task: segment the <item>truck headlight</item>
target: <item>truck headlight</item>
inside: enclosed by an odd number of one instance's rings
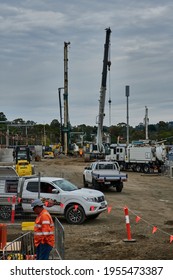
[[[96,202],[96,201],[95,197],[83,197],[86,201],[91,202]]]

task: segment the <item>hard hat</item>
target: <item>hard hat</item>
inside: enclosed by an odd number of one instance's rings
[[[44,205],[42,201],[40,200],[42,199],[38,199],[34,200],[31,204],[32,209],[33,208],[37,206],[43,207],[42,206]]]

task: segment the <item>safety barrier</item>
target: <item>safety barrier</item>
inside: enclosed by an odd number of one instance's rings
[[[28,232],[24,234],[6,245],[3,249],[3,254],[2,259],[7,260],[22,260],[35,259],[35,248],[33,238],[33,232]]]
[[[2,255],[2,259],[7,260],[31,260],[36,259],[36,250],[34,244],[34,236],[33,231],[29,231],[27,232],[11,242],[4,246]],[[52,250],[50,254],[50,259],[55,260],[55,259],[59,259],[63,260],[64,258],[64,229],[62,225],[56,217],[55,220],[55,246]]]
[[[59,259],[63,260],[65,257],[64,240],[64,228],[58,219],[55,217],[54,223],[55,225],[55,247],[52,251],[50,255],[50,258],[55,259]]]

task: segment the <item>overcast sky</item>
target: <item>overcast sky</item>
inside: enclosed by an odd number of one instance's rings
[[[68,91],[69,119],[72,126],[83,124],[95,126],[99,108],[99,101],[103,60],[103,55],[106,32],[105,28],[110,27],[112,31],[111,36],[111,69],[108,75],[106,96],[104,125],[116,125],[121,122],[127,122],[127,117],[125,90],[126,85],[130,85],[129,110],[129,124],[134,126],[143,121],[145,114],[145,105],[148,109],[149,123],[154,124],[160,121],[173,121],[173,96],[172,92],[173,84],[173,0],[167,0],[55,0],[0,0],[0,94],[1,98],[0,111],[4,113],[9,121],[20,118],[26,121],[30,120],[44,124],[49,123],[54,119],[60,119],[58,88],[64,86],[64,42],[71,42],[68,51],[68,79]],[[111,99],[111,107],[107,102]]]

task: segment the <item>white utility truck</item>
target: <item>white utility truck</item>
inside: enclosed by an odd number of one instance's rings
[[[110,154],[106,156],[106,160],[110,160],[114,161],[114,160],[118,162],[121,170],[130,170],[138,172],[150,173],[158,171],[160,174],[162,165],[164,165],[166,157],[166,148],[164,144],[162,143],[148,143],[144,141],[135,141],[127,146],[124,144],[111,144],[110,147]]]
[[[86,187],[90,186],[95,189],[105,190],[111,187],[115,187],[117,191],[117,192],[121,192],[123,188],[123,182],[127,182],[127,174],[120,172],[120,168],[118,163],[117,162],[105,161],[96,161],[92,163],[91,163],[89,167],[85,167],[83,174],[83,179],[84,187]]]
[[[12,209],[12,205],[11,201],[14,196],[16,197],[15,213],[22,215],[27,213],[34,214],[31,206],[31,202],[37,198],[41,198],[44,203],[45,207],[51,214],[55,216],[60,215],[65,217],[68,223],[73,224],[80,224],[84,222],[87,218],[93,219],[97,217],[101,213],[107,209],[107,203],[104,195],[102,192],[94,190],[88,190],[84,188],[79,189],[79,188],[67,180],[63,178],[51,177],[33,176],[19,177],[13,167],[1,166],[0,169],[0,219],[10,219]]]

